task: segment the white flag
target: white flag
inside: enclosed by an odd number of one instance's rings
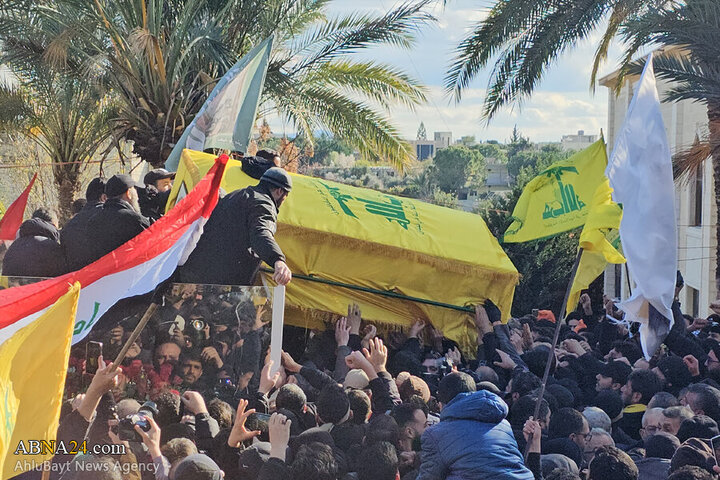
[[[623,216],[620,228],[621,243],[631,275],[636,284],[632,296],[621,305],[629,320],[641,323],[640,334],[641,343],[645,357],[649,360],[669,332],[674,322],[671,308],[674,297],[677,263],[677,232],[671,155],[661,112],[651,53],[648,58],[640,81],[615,144],[606,172],[614,191],[612,198],[623,206]]]
[[[219,81],[210,94],[201,108],[174,147],[164,166],[171,171],[176,171],[180,160],[180,156],[184,148],[200,151],[207,149],[214,149],[245,152],[248,146],[263,88],[272,49],[274,36],[270,36],[241,58]]]

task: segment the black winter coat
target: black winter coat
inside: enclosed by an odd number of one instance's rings
[[[232,192],[219,201],[205,227],[204,232],[196,247],[183,268],[178,273],[179,282],[228,285],[253,285],[262,260],[272,267],[279,260],[285,261],[285,257],[274,238],[277,226],[277,208],[268,189],[261,184]]]
[[[6,276],[53,277],[66,273],[66,266],[63,252],[59,242],[59,234],[54,225],[38,218],[33,218],[22,223],[19,232],[19,237],[10,245],[4,259],[2,267],[2,274]]]
[[[103,206],[88,222],[87,234],[91,247],[90,255],[93,262],[137,236],[150,225],[149,220],[134,210],[128,202],[117,198],[111,198],[106,201]]]
[[[102,209],[102,202],[89,202],[77,214],[72,217],[60,232],[60,243],[63,249],[67,266],[69,271],[76,271],[90,264],[94,260],[90,252],[91,245],[88,239],[87,227],[90,219]]]
[[[152,224],[164,215],[167,201],[169,197],[170,191],[160,193],[154,186],[147,186],[144,188],[137,188],[139,204],[141,209],[141,214],[149,219]]]

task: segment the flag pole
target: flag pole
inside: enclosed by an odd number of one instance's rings
[[[124,359],[129,349],[137,339],[142,331],[149,321],[152,316],[158,308],[158,303],[153,302],[149,306],[141,319],[111,365],[109,371],[110,373],[114,372]]]
[[[583,251],[583,247],[579,247],[577,255],[574,264],[572,268],[569,282],[566,291],[563,302],[560,309],[560,314],[556,319],[555,330],[552,345],[549,352],[545,368],[534,411],[533,419],[537,421],[540,413],[541,405],[545,391],[550,371],[552,360],[555,354],[555,349],[558,343],[561,326],[566,313],[567,305],[571,291],[577,272]],[[524,459],[527,460],[532,438],[526,444],[524,455]]]

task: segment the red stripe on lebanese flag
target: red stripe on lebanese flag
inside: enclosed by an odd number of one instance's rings
[[[14,332],[31,322],[65,293],[70,285],[77,281],[82,287],[78,304],[74,343],[83,338],[98,318],[120,299],[149,292],[169,277],[178,265],[182,265],[194,248],[202,232],[202,228],[217,204],[219,187],[228,159],[227,155],[222,155],[216,161],[214,166],[192,191],[164,216],[136,237],[102,258],[78,271],[30,285],[15,287],[0,291],[0,343],[11,336]]]

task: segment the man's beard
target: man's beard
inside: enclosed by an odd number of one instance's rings
[[[139,198],[136,196],[134,196],[134,197],[130,199],[130,204],[135,211],[140,214],[141,213],[141,209],[139,203]]]

